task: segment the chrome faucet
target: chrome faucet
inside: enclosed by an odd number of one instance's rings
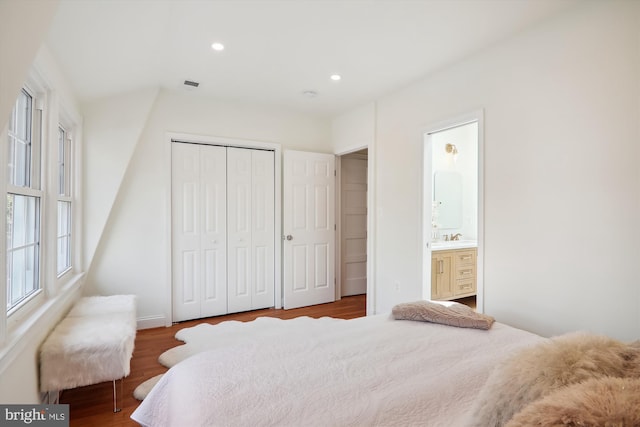
[[[451,234],[451,235],[448,240],[453,241],[455,241],[460,240],[458,239],[463,236],[462,235],[461,233],[456,233],[458,234]]]

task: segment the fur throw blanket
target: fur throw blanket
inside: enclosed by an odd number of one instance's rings
[[[535,426],[550,427],[554,426],[597,427],[603,426],[614,427],[640,426],[640,378],[621,378],[605,377],[590,380],[570,386],[561,388],[541,399],[527,406],[510,420],[506,427],[524,427]]]
[[[589,381],[601,379],[606,380],[604,384],[598,384],[597,388],[615,388],[621,385],[609,382],[611,378],[640,380],[640,348],[637,344],[629,345],[610,338],[582,333],[574,333],[555,338],[536,346],[525,349],[514,355],[492,373],[477,398],[469,426],[480,427],[503,427],[514,417],[514,423],[508,427],[531,425],[539,426],[590,425],[565,423],[555,424],[540,424],[532,422],[531,414],[537,409],[525,409],[530,405],[553,393],[575,385],[568,393],[566,401],[575,407],[580,405],[576,402],[577,396],[585,396],[575,390],[587,387],[593,391],[594,383]],[[582,406],[591,408],[594,412],[610,410],[595,407],[597,403],[593,402]],[[559,411],[549,412],[552,419]],[[513,417],[521,411],[525,411],[525,415]],[[547,405],[550,401],[542,401],[541,405]],[[619,424],[624,426],[638,424]],[[590,396],[594,393],[586,393]]]

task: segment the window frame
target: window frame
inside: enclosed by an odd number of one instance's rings
[[[64,120],[60,120],[58,124],[58,137],[62,130],[64,137],[62,143],[63,160],[60,159],[60,138],[58,138],[58,146],[56,160],[58,167],[56,168],[57,196],[55,210],[56,214],[55,241],[55,266],[56,278],[59,280],[69,273],[73,271],[74,259],[74,227],[75,219],[74,212],[75,204],[73,201],[74,167],[73,157],[74,148],[72,134],[64,124]],[[62,271],[58,270],[59,258],[58,260],[59,253],[58,248],[59,240],[64,237],[67,238],[68,246],[67,253],[68,263]],[[68,203],[67,232],[65,236],[61,236],[59,230],[60,219],[59,216],[60,212],[59,207],[59,203]],[[60,180],[61,176],[61,170],[65,172],[62,174],[63,181]]]
[[[16,101],[21,88],[25,88],[36,98],[32,108],[39,111],[40,125],[38,132],[41,137],[39,156],[40,162],[39,174],[40,189],[43,195],[40,201],[40,265],[39,272],[40,290],[28,300],[18,305],[9,313],[5,310],[0,316],[0,371],[6,368],[30,345],[40,339],[42,333],[50,329],[62,316],[74,299],[80,296],[85,277],[82,249],[82,163],[82,139],[83,121],[74,96],[55,62],[46,49],[41,49],[27,73],[22,87],[15,88]],[[72,268],[59,278],[56,273],[57,195],[57,124],[62,124],[68,132],[74,136],[71,142],[71,161],[68,165],[72,178],[71,193],[72,203],[71,256]],[[5,245],[5,250],[0,250],[0,305],[7,307],[7,291],[6,220],[0,222],[0,234],[3,238],[0,243]],[[10,189],[8,185],[8,148],[5,144],[5,149],[0,149],[0,177],[0,191],[6,195]],[[0,137],[8,144],[9,113],[0,119]]]
[[[3,235],[5,236],[4,245],[5,250],[2,259],[3,266],[4,296],[4,305],[7,318],[10,322],[20,318],[17,314],[21,312],[25,313],[36,307],[44,301],[46,292],[44,279],[43,246],[44,235],[43,230],[43,218],[45,195],[43,179],[45,166],[42,161],[44,148],[44,134],[46,130],[46,120],[43,101],[46,96],[43,90],[34,83],[28,82],[20,90],[31,97],[31,112],[29,121],[31,137],[30,142],[31,146],[28,158],[29,167],[28,178],[28,183],[24,186],[15,185],[10,182],[9,173],[9,159],[5,157],[4,162],[6,170],[4,182],[5,186],[4,190],[5,212],[7,211],[7,202],[9,194],[28,197],[33,197],[37,199],[36,226],[36,245],[37,273],[35,277],[38,283],[35,290],[22,298],[14,305],[10,307],[7,300],[9,284],[7,264],[9,251],[7,239],[7,219],[5,214]],[[3,139],[8,140],[8,133],[9,125],[3,133]]]

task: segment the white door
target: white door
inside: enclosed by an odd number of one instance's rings
[[[252,150],[252,262],[253,270],[252,297],[251,310],[275,306],[275,174],[275,155],[273,151],[257,150]]]
[[[250,290],[251,270],[251,153],[249,150],[229,148],[227,161],[228,173],[228,298],[228,308],[230,312],[236,312],[250,310],[251,306],[251,294]]]
[[[172,259],[173,321],[179,321],[222,314],[227,312],[226,273],[226,151],[224,147],[209,146],[181,143],[172,143]]]
[[[274,306],[275,282],[274,273],[275,224],[274,203],[274,155],[273,151],[255,150],[229,147],[227,152],[228,242],[228,312],[238,312]]]
[[[283,233],[285,237],[283,250],[284,308],[287,309],[335,301],[335,159],[334,155],[285,150],[284,155],[283,188]]]
[[[345,296],[365,294],[367,287],[367,166],[367,159],[361,156],[343,157],[341,161],[341,209],[342,213],[341,224],[342,231],[341,236],[341,296]]]

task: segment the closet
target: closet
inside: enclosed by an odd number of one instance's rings
[[[172,288],[173,322],[274,306],[275,276],[274,256],[275,240],[275,171],[273,151],[190,143],[172,142]]]

